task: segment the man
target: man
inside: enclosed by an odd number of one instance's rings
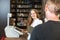
[[[39,25],[38,26],[34,28],[33,32],[32,32],[30,40],[60,40],[60,25],[59,16],[58,16],[60,13],[60,0],[47,0],[45,7],[45,14],[48,21],[46,23]]]

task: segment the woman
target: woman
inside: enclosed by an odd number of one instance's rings
[[[40,24],[42,24],[42,22],[39,18],[39,15],[38,10],[34,9],[31,10],[29,16],[30,14],[29,19],[29,23],[30,27],[28,27],[29,37],[28,35],[28,40],[29,40],[30,36],[31,31],[32,33],[33,28]]]
[[[32,20],[31,26],[34,27],[40,24],[42,24],[42,22],[43,21],[39,20],[39,14],[37,10],[36,9],[32,9],[30,12],[30,13]]]

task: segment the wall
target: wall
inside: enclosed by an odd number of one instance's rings
[[[10,0],[0,0],[0,32],[3,32],[4,27],[7,25],[7,15],[10,11]]]

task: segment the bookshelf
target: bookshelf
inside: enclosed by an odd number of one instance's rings
[[[16,19],[15,22],[15,26],[20,27],[18,28],[26,29],[27,27],[27,19],[29,15],[29,11],[32,9],[37,9],[38,10],[40,15],[41,15],[42,4],[42,0],[32,0],[34,1],[30,0],[10,0],[10,12],[12,13],[12,17],[10,18],[15,18]]]

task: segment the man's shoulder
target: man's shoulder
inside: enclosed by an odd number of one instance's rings
[[[42,30],[40,29],[44,28],[44,24],[40,24],[38,25],[33,29],[36,30]]]
[[[45,22],[47,23],[40,24],[35,27],[34,30],[41,30],[45,28],[49,28],[48,27],[50,23],[49,22]]]
[[[59,25],[60,27],[60,22],[50,21],[47,22],[42,24],[37,25],[34,29],[39,30],[43,29],[47,29],[51,27],[56,27],[54,26]]]

